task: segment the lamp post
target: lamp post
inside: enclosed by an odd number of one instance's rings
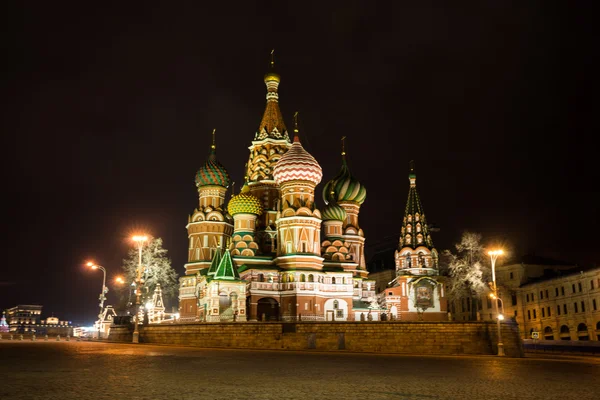
[[[503,314],[501,319],[501,316],[498,309],[498,299],[497,286],[495,272],[495,263],[498,257],[503,254],[503,250],[493,250],[488,252],[491,258],[492,277],[493,285],[493,292],[495,307],[497,318],[498,352],[497,356],[504,356],[504,346],[502,342],[501,329],[500,321],[503,319]]]
[[[142,286],[141,273],[142,275],[142,253],[143,245],[147,238],[146,236],[135,236],[132,238],[134,242],[135,241],[138,247],[139,255],[139,260],[138,267],[136,271],[136,301],[134,317],[134,322],[133,343],[139,343],[139,314],[140,298]]]
[[[87,265],[93,269],[100,269],[103,273],[103,280],[102,289],[101,293],[99,297],[100,303],[99,302],[100,311],[98,315],[98,338],[101,339],[101,328],[103,316],[103,305],[106,298],[105,294],[107,293],[106,280],[106,269],[102,266],[96,264],[92,262],[88,262]]]

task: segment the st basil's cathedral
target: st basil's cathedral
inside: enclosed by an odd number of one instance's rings
[[[267,90],[265,112],[249,148],[250,153],[245,172],[245,181],[240,191],[226,202],[226,194],[232,183],[226,168],[218,161],[214,134],[208,159],[197,172],[195,181],[199,196],[199,205],[188,218],[188,261],[185,265],[185,275],[180,278],[179,313],[181,322],[278,321],[351,321],[390,319],[417,319],[410,316],[429,311],[429,320],[445,320],[447,308],[441,281],[437,275],[437,255],[432,243],[411,174],[411,187],[396,258],[396,276],[384,293],[376,293],[376,281],[368,277],[364,253],[365,235],[359,224],[359,212],[367,196],[366,188],[352,175],[342,150],[341,171],[324,185],[322,192],[325,207],[320,211],[315,204],[316,189],[323,177],[321,165],[303,148],[295,114],[293,134],[291,139],[280,110],[278,89],[281,79],[272,69],[263,77]]]

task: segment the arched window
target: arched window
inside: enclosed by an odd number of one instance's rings
[[[282,277],[282,281],[283,283],[287,283],[288,281],[288,276],[289,275],[285,274]]]
[[[412,232],[412,227],[409,223],[407,226],[407,232],[410,233]]]
[[[258,277],[258,281],[260,282],[264,282],[264,276],[263,274],[259,274]]]
[[[579,340],[589,340],[589,334],[587,329],[587,325],[584,323],[580,323],[577,328],[577,333]]]
[[[301,274],[300,277],[300,282],[306,282],[306,278],[305,274]]]
[[[336,309],[340,308],[339,307],[339,303],[338,300],[335,300],[333,304],[333,308]]]
[[[309,274],[308,277],[308,282],[314,282],[314,276],[311,274]]]
[[[336,280],[335,277],[332,277],[332,281],[331,279],[332,284],[336,284]]]

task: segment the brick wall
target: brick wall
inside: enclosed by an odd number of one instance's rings
[[[388,322],[274,323],[207,323],[164,325],[153,325],[140,327],[140,342],[149,343],[193,346],[211,348],[237,348],[335,351],[344,350],[348,351],[407,354],[449,355],[454,354],[491,355],[497,353],[497,324],[488,322]],[[502,336],[506,355],[510,357],[523,357],[523,343],[518,334],[518,326],[511,322],[502,323]],[[112,327],[109,340],[131,342],[131,330],[126,327]]]

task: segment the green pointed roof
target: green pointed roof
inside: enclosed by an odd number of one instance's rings
[[[220,261],[216,272],[213,279],[235,280],[239,280],[240,276],[232,260],[231,255],[228,248],[223,255]]]
[[[221,249],[217,248],[214,255],[210,265],[210,267],[208,271],[208,275],[213,275],[215,274],[217,270],[222,257],[221,256]]]
[[[416,177],[414,161],[410,161],[410,166],[409,177],[410,187],[401,230],[399,249],[406,247],[414,249],[423,245],[430,250],[434,250],[434,246],[430,234],[430,232],[419,196],[416,187]]]

